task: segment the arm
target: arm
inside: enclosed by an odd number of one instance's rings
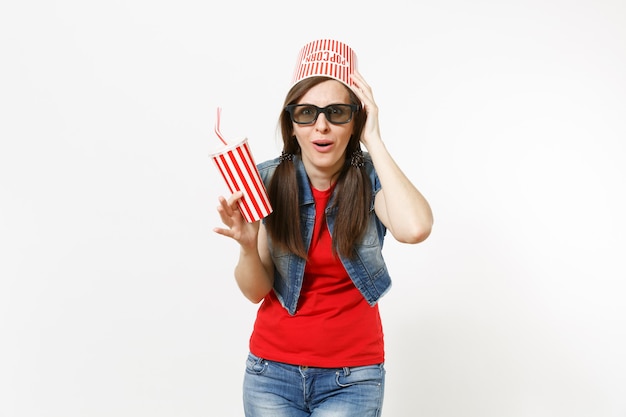
[[[367,120],[362,133],[361,141],[365,146],[371,156],[382,186],[375,199],[375,211],[379,218],[397,240],[405,243],[418,243],[426,239],[430,234],[433,223],[433,215],[429,203],[401,170],[387,150],[381,138],[378,122],[378,109],[374,101],[371,89],[359,73],[354,73],[353,78],[355,85],[354,91],[361,100],[367,113]]]
[[[259,225],[258,239],[256,247],[247,248],[241,247],[239,260],[235,268],[235,278],[240,289],[245,296],[254,303],[258,303],[272,290],[273,282],[273,264],[269,254],[266,237],[265,225]]]
[[[258,303],[271,291],[273,284],[273,265],[268,248],[265,228],[260,221],[249,223],[245,221],[237,208],[237,202],[242,196],[242,192],[237,192],[227,201],[223,197],[219,198],[220,204],[217,209],[223,223],[229,228],[214,228],[215,233],[232,238],[240,244],[240,256],[234,272],[236,281],[244,296],[254,303]]]

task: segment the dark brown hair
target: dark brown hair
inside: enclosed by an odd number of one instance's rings
[[[333,232],[333,250],[346,258],[351,258],[354,253],[353,248],[365,232],[372,198],[371,183],[364,166],[357,167],[351,164],[352,155],[361,149],[359,139],[366,120],[366,114],[361,108],[359,98],[349,89],[351,103],[358,105],[359,109],[353,119],[353,132],[346,149],[345,161],[338,175],[334,193],[334,205],[337,209],[336,220]],[[267,191],[274,211],[266,219],[267,231],[273,243],[303,258],[307,258],[300,222],[298,187],[295,167],[292,161],[284,161],[277,167]],[[283,110],[279,119],[283,142],[283,153],[301,156],[301,150],[294,134],[293,124],[288,113]],[[297,103],[309,89],[332,78],[322,77],[311,77],[303,80],[291,88],[285,99],[284,105]]]

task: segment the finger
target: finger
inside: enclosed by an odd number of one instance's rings
[[[230,229],[218,228],[217,227],[212,230],[216,233],[223,236],[232,238],[233,236],[232,231],[231,233]]]
[[[243,192],[241,191],[237,191],[228,199],[228,203],[232,210],[234,211],[238,211],[239,209],[239,203],[240,201],[243,197]]]
[[[365,90],[370,91],[371,91],[371,87],[369,85],[358,71],[354,70],[356,71],[351,75],[352,80],[355,84],[358,89],[365,91]]]
[[[229,201],[231,204],[238,201],[243,198],[243,191],[235,191],[237,192],[233,193],[229,199]]]
[[[223,223],[230,227],[230,220],[232,219],[233,213],[230,207],[226,204],[222,204],[218,206],[217,205],[217,210],[220,217]]]
[[[231,216],[238,212],[239,212],[239,202],[244,194],[240,190],[234,194],[227,200],[221,196],[219,197],[220,207],[222,207],[227,215]]]
[[[233,215],[233,208],[230,203],[230,202],[225,199],[224,197],[220,196],[218,198],[219,202],[219,206],[217,208],[219,213],[223,220],[224,216],[228,217]]]
[[[357,96],[361,102],[365,110],[368,111],[374,104],[374,100],[371,92],[363,89],[357,86],[356,86],[352,88],[354,92]]]
[[[229,228],[233,230],[238,228],[243,220],[243,218],[241,214],[237,208],[234,209],[227,204],[226,200],[221,199],[221,203],[217,208],[218,213],[223,224]]]

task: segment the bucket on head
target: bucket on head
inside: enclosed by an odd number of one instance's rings
[[[357,58],[355,52],[346,44],[337,40],[325,39],[320,39],[306,44],[300,51],[297,60],[292,80],[292,86],[303,79],[315,76],[325,76],[333,78],[343,83],[349,87],[353,85],[350,76],[354,73],[357,68]]]

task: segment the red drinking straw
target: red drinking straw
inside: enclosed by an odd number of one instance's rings
[[[217,107],[217,117],[215,125],[215,132],[218,137],[224,145],[228,145],[228,144],[222,135],[220,131],[221,108],[221,107]]]

